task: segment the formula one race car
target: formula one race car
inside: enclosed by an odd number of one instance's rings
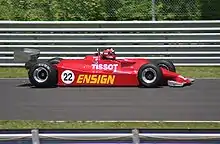
[[[76,86],[129,86],[152,87],[156,87],[166,85],[173,87],[182,87],[186,85],[191,85],[194,80],[190,78],[186,78],[177,73],[176,74],[176,69],[172,62],[167,60],[159,60],[152,62],[147,59],[134,58],[130,59],[116,59],[116,55],[113,48],[109,48],[101,52],[98,50],[92,55],[88,55],[81,59],[69,59],[55,58],[45,61],[39,61],[38,57],[41,51],[33,49],[25,49],[22,54],[29,54],[29,60],[25,62],[25,66],[28,70],[29,82],[36,87]]]

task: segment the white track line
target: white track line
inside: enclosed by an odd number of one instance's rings
[[[28,78],[0,78],[0,80],[28,80]]]
[[[220,123],[220,121],[84,121],[87,122],[110,122],[108,123],[115,122],[125,122],[129,123],[133,122],[138,123],[142,122],[151,123]]]
[[[195,78],[195,80],[220,80],[220,78],[215,78],[209,77],[211,78]]]

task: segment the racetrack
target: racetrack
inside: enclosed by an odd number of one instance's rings
[[[31,88],[27,85],[22,85],[30,82],[26,79],[1,79],[0,82],[1,97],[0,106],[0,120],[7,120],[19,119],[26,120],[101,120],[161,120],[182,121],[186,120],[189,121],[193,120],[202,121],[216,121],[220,120],[220,112],[219,108],[220,102],[220,80],[196,80],[192,86],[181,88],[171,88],[167,87],[159,88],[140,88],[128,87],[118,88],[113,87],[109,88],[105,87],[83,87],[57,88],[43,89]]]

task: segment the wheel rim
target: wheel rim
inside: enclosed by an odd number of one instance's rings
[[[162,67],[168,70],[169,70],[169,67],[167,65],[163,64],[158,64],[159,67]]]
[[[156,79],[157,78],[156,71],[154,69],[150,68],[145,68],[147,69],[143,70],[142,74],[142,78],[144,82],[149,83],[153,83]]]
[[[48,78],[48,72],[45,68],[41,67],[40,67],[36,69],[33,74],[34,78],[38,83],[42,83],[46,81]]]

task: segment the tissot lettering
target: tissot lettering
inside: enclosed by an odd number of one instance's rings
[[[94,74],[88,75],[81,74],[78,76],[77,83],[90,84],[114,84],[115,79],[115,75],[96,75]]]
[[[92,68],[94,69],[101,70],[115,70],[113,71],[117,70],[118,64],[92,64]]]

